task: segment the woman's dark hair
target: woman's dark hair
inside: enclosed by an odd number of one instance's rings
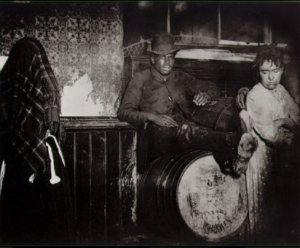
[[[273,46],[265,46],[258,52],[254,61],[254,67],[258,70],[261,65],[267,60],[270,60],[274,62],[276,66],[280,67],[284,65],[284,60],[283,53],[277,48]]]

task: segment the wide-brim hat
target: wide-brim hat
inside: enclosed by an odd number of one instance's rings
[[[174,37],[169,33],[160,33],[155,35],[151,43],[151,46],[148,47],[148,52],[156,54],[164,55],[169,54],[175,53],[179,51],[181,49],[177,47],[176,47],[174,43]]]

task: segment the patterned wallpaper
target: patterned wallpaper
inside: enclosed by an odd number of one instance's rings
[[[34,37],[41,41],[45,48],[50,62],[55,74],[61,85],[62,101],[64,101],[64,95],[68,94],[66,90],[76,86],[77,89],[82,92],[80,87],[90,88],[92,90],[85,96],[80,97],[87,102],[82,102],[82,108],[74,108],[71,113],[64,113],[67,115],[86,115],[86,108],[94,110],[88,112],[92,115],[109,116],[115,116],[118,105],[118,98],[122,82],[121,82],[123,66],[123,37],[122,10],[117,3],[99,3],[101,2],[79,3],[51,3],[47,2],[41,3],[2,3],[0,5],[0,55],[8,55],[11,48],[16,41],[25,36]],[[65,104],[79,106],[77,99],[68,97],[68,102]],[[84,78],[84,82],[79,87],[77,80]]]

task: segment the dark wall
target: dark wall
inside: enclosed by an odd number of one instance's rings
[[[299,29],[298,19],[300,8],[300,3],[268,2],[261,3],[241,2],[230,2],[224,3],[210,2],[212,3],[190,2],[169,2],[170,12],[170,25],[171,33],[175,35],[180,34],[207,37],[217,39],[218,31],[218,12],[220,9],[221,31],[221,39],[228,40],[237,40],[249,42],[263,42],[263,28],[265,20],[269,21],[273,34],[273,42],[278,43],[289,42],[292,46],[292,40],[294,39],[295,31]],[[160,31],[166,31],[167,25],[167,12],[168,2],[155,3],[150,1],[146,4],[142,5],[136,2],[124,3],[122,6],[124,10],[124,46],[138,42],[141,36],[145,39],[151,38],[153,33]],[[209,40],[203,40],[198,43],[209,43]]]

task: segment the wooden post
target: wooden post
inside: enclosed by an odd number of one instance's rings
[[[271,44],[272,42],[272,32],[270,23],[268,19],[266,17],[264,20],[263,32],[264,38],[264,44]]]
[[[218,46],[220,44],[221,36],[221,8],[219,3],[218,8],[218,31],[217,42]]]
[[[171,30],[170,25],[170,5],[168,1],[167,8],[167,32],[170,33],[171,33],[171,31],[170,28]]]

